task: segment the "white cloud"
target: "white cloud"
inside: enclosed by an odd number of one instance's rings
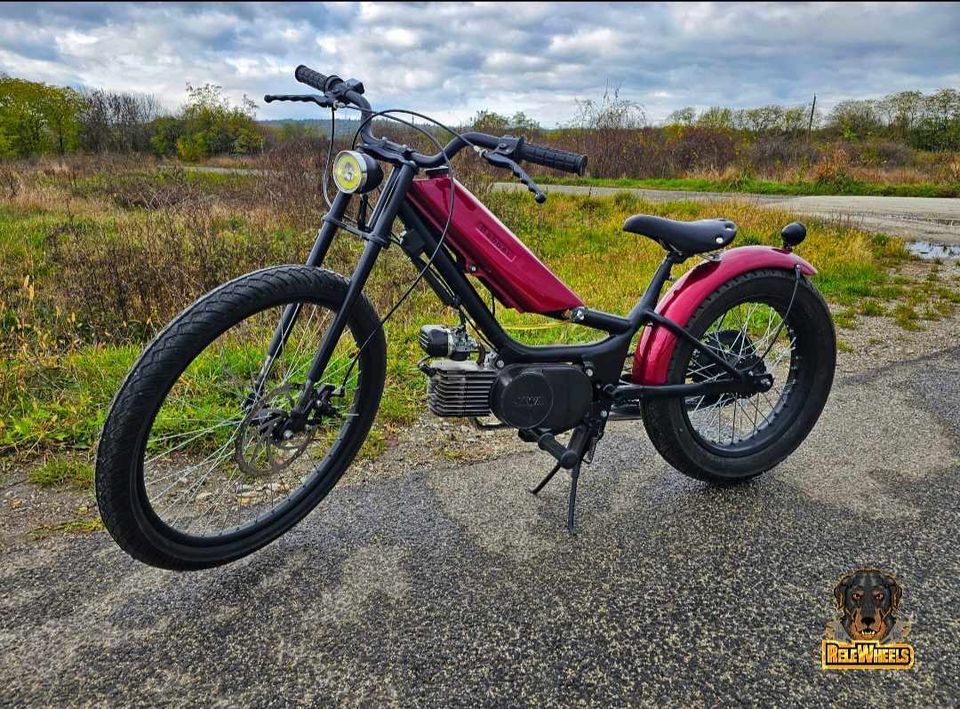
[[[681,106],[748,105],[807,102],[814,92],[823,107],[843,98],[877,95],[910,88],[926,90],[958,85],[960,5],[909,3],[625,3],[455,3],[295,3],[257,4],[25,3],[0,5],[0,71],[42,81],[152,93],[172,108],[182,100],[185,84],[219,83],[232,98],[299,91],[291,70],[301,62],[323,72],[362,79],[375,106],[405,106],[454,121],[482,110],[523,110],[548,125],[569,120],[576,112],[575,99],[598,97],[607,85],[618,85],[622,95],[643,105],[654,120]],[[262,106],[261,117],[313,115],[303,104]]]
[[[385,30],[381,35],[383,42],[389,46],[399,48],[411,48],[417,46],[418,42],[418,37],[416,33],[409,29],[401,27],[392,27]]]

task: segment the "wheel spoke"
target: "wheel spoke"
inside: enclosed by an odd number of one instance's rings
[[[308,302],[290,303],[298,309],[286,333],[286,345],[271,359],[266,352],[286,305],[261,311],[234,325],[210,344],[188,365],[161,405],[145,449],[150,452],[142,464],[148,503],[159,518],[182,533],[209,536],[228,534],[245,525],[264,523],[326,469],[330,456],[358,415],[355,396],[359,380],[355,374],[332,401],[339,415],[324,414],[314,427],[305,415],[297,424],[290,417],[300,396],[306,371],[332,320],[332,310]],[[329,372],[345,370],[358,346],[348,328],[337,343]],[[256,392],[253,387],[259,373],[266,374]],[[218,419],[216,411],[235,416]]]
[[[773,376],[773,385],[770,391],[747,395],[730,393],[686,398],[684,407],[687,417],[696,433],[708,443],[721,448],[738,448],[749,444],[769,426],[783,408],[790,393],[790,383],[794,373],[795,336],[783,324],[782,316],[776,308],[760,299],[739,303],[726,309],[706,328],[700,340],[702,346],[718,355],[730,365],[741,371],[765,372]],[[695,383],[711,383],[727,376],[725,370],[702,353],[694,350],[689,361],[684,381]]]

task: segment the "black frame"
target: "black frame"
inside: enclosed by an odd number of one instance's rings
[[[607,334],[607,338],[586,344],[533,346],[518,342],[505,331],[467,277],[464,269],[441,242],[441,237],[407,197],[407,189],[420,171],[448,168],[450,159],[468,145],[516,158],[524,140],[472,132],[457,135],[438,154],[424,155],[404,146],[373,135],[371,124],[375,114],[357,82],[343,82],[336,77],[324,78],[327,89],[323,95],[275,97],[290,100],[309,100],[323,106],[354,104],[362,114],[359,150],[394,166],[371,215],[367,231],[350,227],[342,221],[352,195],[339,191],[326,215],[305,265],[321,267],[338,229],[343,229],[367,241],[350,280],[342,309],[337,313],[314,357],[296,408],[303,412],[312,405],[315,385],[320,379],[382,249],[389,247],[392,224],[398,217],[406,228],[401,246],[442,302],[455,309],[463,309],[498,353],[498,367],[514,363],[565,362],[582,364],[605,401],[605,407],[634,403],[645,397],[685,397],[726,393],[753,393],[769,389],[768,377],[740,371],[681,326],[655,310],[662,288],[671,277],[672,266],[691,256],[669,249],[642,296],[626,318],[581,306],[566,314],[552,314]],[[730,379],[705,383],[641,385],[621,380],[622,369],[633,337],[647,324],[663,326],[692,346],[730,375]],[[285,337],[298,313],[296,306],[289,306],[277,326],[259,380],[265,377],[275,357],[282,351]],[[534,184],[512,160],[508,160],[517,175],[533,190]]]
[[[466,314],[495,351],[497,368],[516,363],[579,363],[594,385],[594,400],[564,447],[549,429],[519,429],[520,438],[536,444],[557,459],[556,465],[531,492],[536,495],[562,467],[571,471],[567,529],[573,530],[577,485],[582,461],[589,460],[610,418],[637,418],[637,403],[644,397],[686,397],[727,393],[750,394],[772,388],[771,375],[739,370],[675,322],[654,310],[673,266],[691,256],[669,248],[644,293],[626,318],[581,306],[552,315],[606,333],[604,339],[581,345],[530,346],[516,341],[506,332],[468,279],[465,268],[442,243],[443,236],[406,196],[412,181],[421,170],[449,170],[451,158],[468,145],[479,151],[493,166],[506,167],[542,202],[546,197],[518,164],[522,160],[582,175],[586,157],[540,146],[525,146],[523,138],[499,137],[473,132],[458,134],[435,155],[426,155],[372,134],[372,121],[377,115],[363,96],[362,82],[325,76],[301,65],[294,73],[298,80],[324,93],[315,95],[264,97],[268,100],[310,101],[324,107],[353,106],[361,111],[359,151],[394,166],[369,221],[369,229],[349,227],[343,220],[351,195],[339,191],[324,220],[306,265],[320,268],[339,228],[362,238],[366,243],[349,283],[341,309],[337,312],[314,357],[295,410],[305,415],[317,402],[316,388],[381,251],[390,245],[392,224],[398,217],[406,228],[400,245],[443,304]],[[638,385],[620,378],[631,340],[643,326],[650,324],[665,327],[730,375],[730,379],[688,384]],[[280,353],[299,309],[289,305],[280,319],[252,395],[258,394],[276,356]]]
[[[685,397],[731,392],[750,393],[763,387],[749,372],[741,372],[678,324],[655,310],[663,286],[670,280],[672,267],[686,259],[684,255],[668,251],[643,295],[626,318],[581,306],[570,313],[570,321],[608,334],[603,340],[577,345],[528,345],[517,341],[507,333],[468,278],[464,269],[446,247],[438,243],[440,237],[414,204],[406,198],[406,191],[418,171],[416,164],[405,162],[392,172],[371,218],[369,231],[348,230],[359,235],[367,242],[352,275],[342,309],[337,313],[314,358],[298,406],[308,406],[314,384],[319,381],[380,252],[389,245],[390,228],[397,217],[406,229],[400,246],[419,270],[427,267],[424,258],[433,258],[424,278],[440,300],[450,307],[463,309],[483,335],[494,347],[502,364],[549,362],[578,363],[590,370],[593,381],[614,403],[633,401],[645,397]],[[705,383],[649,385],[638,385],[621,381],[623,365],[633,338],[641,328],[649,324],[661,325],[691,344],[730,375],[731,379]],[[338,230],[345,227],[342,220],[352,195],[339,192],[325,218],[306,264],[320,268]],[[275,333],[269,352],[271,358],[279,353],[295,312],[287,311]],[[553,314],[563,320],[564,314]]]

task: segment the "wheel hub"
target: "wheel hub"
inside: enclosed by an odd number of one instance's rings
[[[730,329],[712,332],[701,342],[717,353],[731,366],[740,371],[750,372],[761,391],[768,390],[772,385],[772,379],[749,337],[744,331]],[[690,365],[692,371],[691,378],[696,383],[713,381],[726,375],[726,371],[701,351],[697,349],[692,355]],[[754,392],[730,392],[703,397],[703,400],[697,399],[697,406],[727,406],[736,400],[752,397]]]
[[[240,434],[237,438],[234,457],[237,464],[245,473],[258,477],[267,477],[282,472],[303,454],[313,439],[314,427],[306,415],[296,410],[295,405],[300,386],[287,383],[269,392],[252,406],[240,426]]]

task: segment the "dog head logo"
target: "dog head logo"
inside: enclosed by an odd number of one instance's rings
[[[892,574],[875,568],[862,568],[842,576],[833,588],[834,603],[838,616],[827,625],[822,647],[822,666],[826,669],[906,669],[913,666],[914,650],[904,639],[910,633],[910,623],[899,614],[904,590]]]
[[[901,620],[898,628],[898,616],[902,595],[902,588],[892,574],[874,568],[863,568],[843,576],[834,587],[834,603],[841,618],[833,623],[835,634],[836,639],[851,640],[871,640],[883,643],[905,635],[905,623]]]

